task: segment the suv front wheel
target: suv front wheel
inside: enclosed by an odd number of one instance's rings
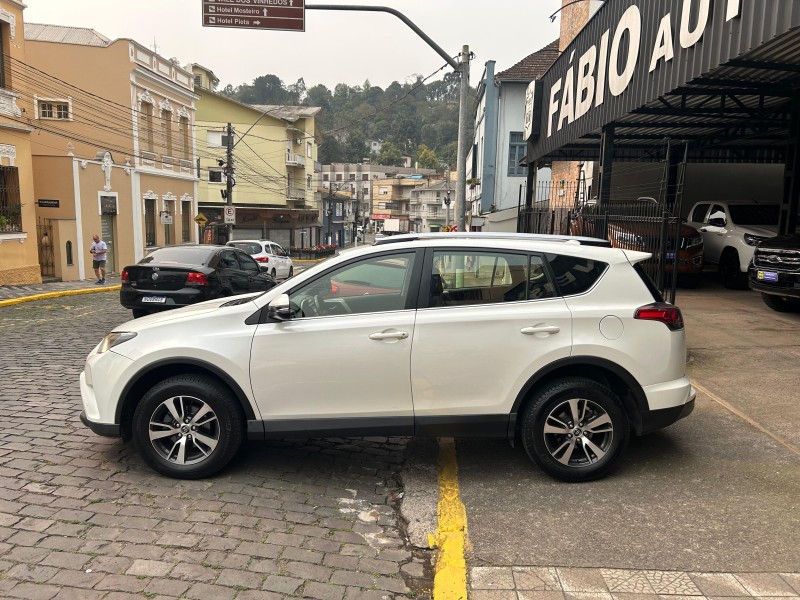
[[[553,478],[568,482],[581,482],[601,478],[615,468],[629,438],[629,424],[618,399],[614,393],[605,386],[593,380],[577,377],[571,377],[552,382],[534,396],[524,412],[522,423],[522,437],[523,445],[530,458],[544,471]]]
[[[167,476],[184,479],[195,479],[209,476],[221,470],[233,457],[241,446],[244,436],[244,418],[238,404],[227,389],[216,380],[206,376],[185,374],[173,376],[157,384],[144,395],[134,412],[132,432],[134,441],[140,454],[153,469]]]

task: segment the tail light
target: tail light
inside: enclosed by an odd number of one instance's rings
[[[208,280],[205,274],[200,273],[196,272],[189,272],[187,276],[186,283],[188,284],[202,286],[209,286]]]
[[[127,269],[123,269],[121,273],[121,283],[125,283],[129,281],[129,273]]]
[[[269,257],[267,256],[263,256],[261,257],[257,257],[256,260],[257,262],[262,263],[268,263],[269,261]]]
[[[635,311],[634,318],[640,320],[646,320],[662,322],[672,331],[684,329],[684,323],[680,309],[676,306],[664,303],[656,303],[640,307]]]

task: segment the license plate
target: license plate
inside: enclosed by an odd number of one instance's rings
[[[166,303],[166,297],[160,296],[144,296],[141,300],[142,303]]]
[[[778,273],[772,272],[758,271],[757,275],[757,279],[765,281],[778,282]]]

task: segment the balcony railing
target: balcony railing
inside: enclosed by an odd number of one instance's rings
[[[288,195],[289,199],[296,200],[301,200],[305,201],[307,194],[307,190],[304,188],[288,188]]]
[[[286,158],[286,166],[297,167],[305,167],[306,163],[306,158],[304,155],[288,152]]]

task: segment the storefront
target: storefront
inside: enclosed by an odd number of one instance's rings
[[[243,207],[236,207],[236,222],[233,232],[233,239],[257,239],[270,240],[288,249],[292,247],[305,247],[314,246],[322,243],[321,225],[319,219],[319,212],[312,210]],[[209,223],[223,223],[223,204],[205,205],[201,203],[199,209]]]
[[[665,163],[652,187],[666,206],[674,206],[678,195],[718,189],[710,177],[741,193],[745,184],[749,196],[760,192],[760,186],[775,188],[775,178],[786,183],[776,199],[781,203],[780,232],[795,230],[800,196],[800,4],[794,0],[660,0],[643,3],[632,0],[609,0],[603,5],[539,82],[531,85],[526,115],[529,172],[525,209],[533,205],[536,169],[561,161],[571,161],[581,166],[594,164],[590,195],[601,205],[612,201],[623,188],[622,177],[635,178],[655,163]],[[677,165],[686,162],[685,181],[679,179]]]

